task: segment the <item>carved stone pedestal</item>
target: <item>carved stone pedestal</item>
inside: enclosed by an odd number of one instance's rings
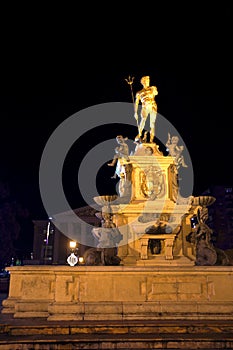
[[[61,266],[14,266],[8,268],[11,273],[9,295],[3,302],[2,314],[11,313],[14,318],[45,318],[49,321],[70,320],[88,321],[93,320],[123,320],[163,320],[167,319],[174,320],[184,319],[199,320],[204,319],[233,320],[233,267],[173,266],[135,266],[131,267],[121,266],[79,266],[75,267]],[[176,260],[166,260],[172,262]]]

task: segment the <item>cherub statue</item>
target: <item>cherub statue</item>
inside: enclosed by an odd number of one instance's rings
[[[180,166],[184,167],[188,167],[185,162],[182,153],[184,149],[184,146],[182,145],[178,145],[179,139],[179,137],[177,136],[172,136],[172,138],[169,132],[168,135],[168,139],[166,144],[167,150],[170,153],[168,154],[174,158],[175,165],[177,166],[177,170]]]
[[[116,162],[120,160],[124,160],[128,162],[129,162],[129,149],[127,144],[125,141],[129,138],[125,137],[125,139],[122,135],[118,135],[116,138],[116,140],[119,145],[119,146],[115,148],[115,154],[111,163],[108,163],[108,166],[115,166]],[[117,174],[120,178],[120,173],[121,165],[117,166],[115,174],[114,173],[113,179],[114,177],[115,179]]]
[[[129,150],[128,146],[125,141],[129,138],[126,137],[125,139],[122,135],[118,135],[116,138],[117,143],[121,146],[116,147],[115,150],[115,154],[111,163],[108,164],[108,166],[114,166],[119,158],[125,158],[128,162],[129,160]]]

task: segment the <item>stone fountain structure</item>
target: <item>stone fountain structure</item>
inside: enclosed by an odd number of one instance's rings
[[[117,151],[116,175],[119,179],[119,194],[115,196],[106,195],[93,198],[99,207],[98,217],[101,221],[101,226],[91,231],[97,242],[96,247],[87,250],[84,257],[86,264],[81,266],[14,266],[8,268],[11,275],[9,297],[3,301],[2,313],[12,314],[14,318],[45,318],[49,321],[57,320],[102,321],[161,320],[172,319],[211,320],[215,318],[223,320],[233,320],[233,266],[216,266],[217,256],[211,241],[212,232],[207,224],[208,208],[216,198],[205,196],[182,198],[179,188],[179,166],[188,167],[181,155],[183,148],[173,144],[172,152],[165,156],[155,142],[147,142],[146,133],[143,137],[136,140],[134,153],[130,154],[120,151],[127,148],[121,143]],[[192,218],[197,218],[196,224],[192,225]],[[122,142],[126,142],[125,138],[117,138]]]
[[[93,234],[99,242],[96,249],[92,248],[85,253],[85,259],[88,265],[113,265],[136,266],[192,266],[196,264],[204,249],[206,254],[212,255],[212,260],[206,257],[205,264],[213,265],[216,261],[214,257],[214,250],[211,246],[211,237],[208,235],[208,246],[201,248],[200,239],[193,238],[198,235],[202,237],[201,233],[195,234],[195,230],[191,226],[191,219],[202,211],[208,212],[207,206],[212,204],[215,198],[206,196],[195,197],[191,196],[184,198],[180,195],[178,173],[180,164],[175,155],[165,155],[159,150],[159,146],[155,143],[149,143],[141,141],[136,143],[135,150],[131,155],[128,154],[118,158],[116,166],[116,173],[119,178],[119,195],[106,195],[94,197],[94,201],[99,205],[100,211],[97,215],[101,220],[102,228],[93,228]],[[113,241],[112,236],[117,236],[117,240]],[[105,222],[107,217],[108,231]],[[112,259],[109,258],[112,253]]]

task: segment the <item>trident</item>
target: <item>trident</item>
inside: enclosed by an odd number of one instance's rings
[[[130,77],[130,74],[127,80],[126,78],[125,80],[128,84],[130,86],[131,94],[133,103],[134,105],[134,95],[132,86],[134,78],[135,77]],[[137,121],[137,127],[138,125],[138,119]]]
[[[132,85],[133,83],[134,77],[131,78],[129,74],[129,76],[127,80],[126,78],[125,80],[128,84],[130,86],[132,99],[132,100],[134,104],[134,97]]]

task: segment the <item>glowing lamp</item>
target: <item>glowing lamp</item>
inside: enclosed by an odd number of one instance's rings
[[[77,244],[75,241],[70,241],[70,243],[69,244],[71,249],[75,249]]]

